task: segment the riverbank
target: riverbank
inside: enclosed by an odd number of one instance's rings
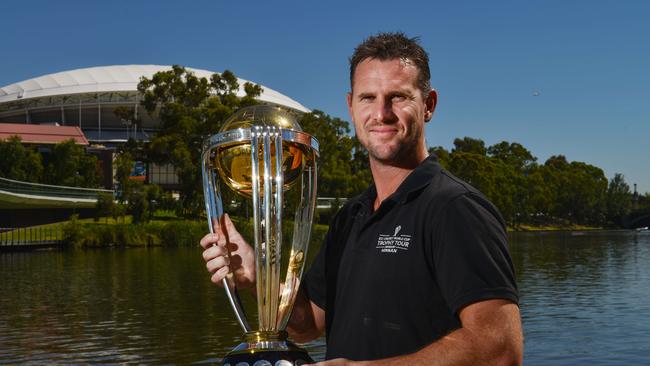
[[[128,216],[118,221],[103,218],[96,222],[91,219],[85,220],[73,219],[67,222],[58,224],[62,226],[63,235],[62,240],[68,246],[74,248],[119,247],[189,246],[197,246],[200,240],[208,231],[208,227],[206,221],[180,219],[173,216],[159,217],[147,223],[133,224]],[[312,230],[312,243],[321,243],[327,231],[327,225],[313,225]],[[252,224],[242,219],[233,218],[238,229],[244,236],[251,237]],[[288,238],[292,233],[293,229],[292,225],[287,225],[283,230],[283,235]]]
[[[132,224],[130,216],[123,217],[116,220],[112,218],[101,218],[98,222],[91,219],[75,219],[65,222],[33,227],[33,229],[48,233],[57,233],[51,239],[62,240],[69,248],[129,247],[184,246],[195,246],[208,230],[207,223],[203,221],[182,219],[170,213],[161,212],[156,214],[150,222],[142,224]],[[507,227],[508,233],[525,232],[593,231],[606,230],[608,228],[568,224],[555,224],[551,225],[521,225],[517,228]],[[328,226],[314,224],[312,230],[312,245],[320,246],[325,237]],[[238,229],[246,236],[252,232],[252,223],[234,217]],[[11,235],[17,240],[26,240],[19,237],[29,235],[29,231],[24,230],[14,234],[8,233],[0,233],[0,241],[5,236]],[[285,228],[284,237],[290,236],[292,230]]]
[[[516,228],[510,227],[507,228],[508,232],[532,232],[555,231],[590,231],[605,230],[609,230],[608,228],[592,226],[581,225],[575,224],[560,224],[538,225],[534,225],[524,224]]]

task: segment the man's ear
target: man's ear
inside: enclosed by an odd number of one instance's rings
[[[425,122],[426,122],[430,121],[437,105],[437,93],[436,91],[432,89],[428,94],[425,103],[426,107],[425,116]]]

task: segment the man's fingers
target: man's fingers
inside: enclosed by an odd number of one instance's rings
[[[229,271],[229,267],[225,266],[220,269],[214,273],[211,277],[211,281],[216,284],[221,285],[222,281],[227,275]]]
[[[216,271],[220,270],[224,267],[227,267],[230,263],[230,259],[226,256],[219,256],[206,262],[206,267],[209,272],[212,273]]]
[[[221,245],[213,245],[204,250],[202,254],[204,260],[207,262],[219,256],[226,256],[228,255],[228,251],[226,250],[225,246]]]
[[[217,243],[219,240],[221,235],[211,233],[206,235],[200,240],[200,245],[205,249],[206,249]]]

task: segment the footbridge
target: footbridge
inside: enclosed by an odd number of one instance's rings
[[[111,190],[85,188],[39,184],[0,178],[0,227],[22,227],[67,220],[69,216],[76,213],[83,217],[91,216],[94,212],[94,208],[99,194],[103,193],[114,194]]]
[[[650,227],[650,209],[646,209],[644,210],[638,210],[634,211],[625,217],[623,219],[623,226],[629,229],[632,229],[646,227]]]

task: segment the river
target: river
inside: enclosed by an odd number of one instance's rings
[[[214,364],[239,341],[240,331],[223,291],[210,283],[198,248],[108,249],[0,253],[0,364],[22,365],[117,364]],[[650,232],[617,231],[613,232],[513,233],[510,244],[519,282],[525,338],[525,365],[605,365],[650,364]],[[305,346],[317,360],[324,356],[324,341],[320,339]]]

